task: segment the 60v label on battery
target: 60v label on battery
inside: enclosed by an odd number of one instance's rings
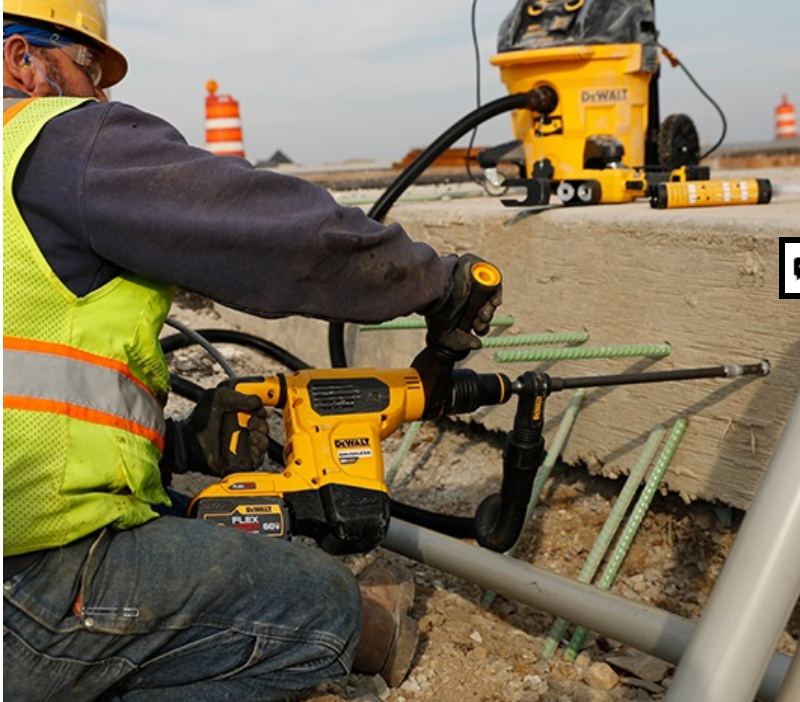
[[[244,532],[282,538],[289,538],[286,526],[286,504],[278,498],[265,498],[261,501],[257,498],[243,502],[239,500],[222,498],[214,498],[199,501],[197,505],[197,518],[222,526],[231,527]]]

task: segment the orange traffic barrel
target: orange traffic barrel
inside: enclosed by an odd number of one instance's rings
[[[798,136],[796,111],[794,105],[788,101],[788,96],[784,94],[782,97],[782,103],[776,109],[776,139],[796,139]]]
[[[215,155],[233,155],[245,157],[242,129],[238,102],[229,95],[217,95],[218,84],[212,80],[205,85],[208,91],[206,99],[206,139],[207,149]]]

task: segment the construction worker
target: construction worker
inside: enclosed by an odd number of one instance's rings
[[[145,701],[277,700],[356,670],[399,684],[412,662],[417,633],[407,614],[414,596],[407,576],[395,569],[372,569],[358,581],[340,561],[316,549],[170,515],[164,475],[188,471],[224,475],[219,446],[227,444],[222,419],[225,412],[250,412],[251,466],[261,465],[268,433],[259,401],[224,386],[206,391],[188,419],[163,417],[170,380],[158,340],[175,285],[262,317],[305,316],[337,321],[376,322],[416,312],[427,315],[429,339],[458,351],[481,345],[474,334],[452,330],[469,294],[469,255],[440,257],[431,247],[411,240],[399,225],[382,226],[356,208],[340,207],[324,189],[299,179],[256,170],[241,158],[214,156],[188,145],[173,127],[153,115],[107,99],[103,91],[120,81],[128,71],[124,55],[108,43],[101,5],[97,0],[4,0],[4,245],[3,268],[4,320],[4,698],[18,702]],[[472,331],[485,334],[500,295],[481,308]]]

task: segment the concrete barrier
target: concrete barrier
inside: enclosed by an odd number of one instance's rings
[[[662,370],[771,361],[773,371],[767,378],[698,381],[590,389],[562,457],[569,463],[585,462],[589,470],[613,476],[629,472],[652,427],[686,417],[690,424],[664,483],[687,500],[702,498],[746,509],[768,464],[800,386],[800,302],[779,299],[779,237],[800,236],[800,194],[789,193],[766,205],[656,211],[644,201],[631,204],[572,208],[558,206],[541,211],[506,208],[495,197],[397,204],[390,213],[414,238],[428,242],[441,252],[474,252],[497,264],[504,274],[504,315],[513,315],[514,327],[492,333],[507,335],[588,330],[588,346],[669,342],[672,353],[663,359],[624,358],[531,363],[498,363],[491,348],[473,354],[464,365],[479,371],[499,370],[513,377],[533,369],[564,377],[605,374],[634,370]],[[279,343],[314,365],[328,366],[327,323],[306,320],[263,321],[220,309],[229,322]],[[421,330],[364,332],[349,324],[346,329],[348,352],[354,366],[404,367],[422,346]],[[502,407],[480,409],[472,418],[493,431],[510,429],[514,402]],[[552,436],[571,396],[565,391],[549,397],[546,410],[548,436]]]

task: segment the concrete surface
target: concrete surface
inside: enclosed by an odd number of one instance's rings
[[[472,251],[497,264],[504,274],[504,302],[501,313],[514,316],[514,327],[494,334],[523,334],[587,329],[590,346],[669,342],[672,354],[660,360],[630,358],[532,363],[496,363],[493,348],[474,353],[464,365],[479,371],[500,370],[513,378],[530,369],[564,377],[606,374],[634,370],[663,370],[770,361],[773,371],[765,379],[709,380],[590,389],[562,457],[569,463],[585,462],[591,470],[614,476],[628,472],[653,426],[688,417],[689,426],[664,483],[687,499],[702,498],[746,509],[769,462],[800,387],[800,303],[779,299],[779,236],[800,236],[800,169],[775,169],[766,171],[712,172],[712,177],[768,177],[782,193],[767,205],[656,211],[644,200],[632,204],[531,210],[504,207],[497,198],[475,197],[399,202],[389,215],[402,223],[412,237],[429,242],[442,253]],[[228,321],[280,344],[316,366],[328,366],[327,324],[311,320],[263,321],[220,309]],[[406,367],[422,345],[422,331],[366,332],[348,324],[347,341],[352,366]],[[492,430],[510,429],[514,402],[502,407],[481,409],[473,418]],[[547,438],[551,440],[571,393],[551,395],[546,406]],[[440,197],[444,191],[418,191],[417,196]]]

